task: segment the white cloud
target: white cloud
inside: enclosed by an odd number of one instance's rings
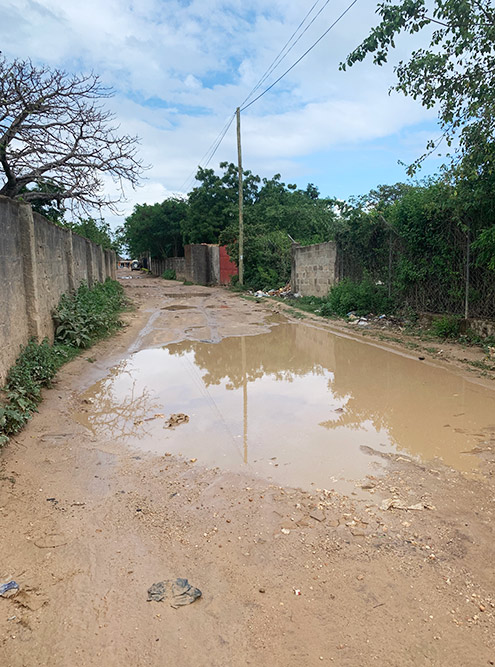
[[[158,200],[180,188],[214,140],[229,115],[254,86],[307,11],[299,0],[199,0],[85,0],[84,4],[62,0],[3,0],[0,36],[6,57],[30,58],[72,71],[93,70],[118,93],[110,103],[117,115],[123,131],[141,136],[143,161],[153,165],[142,189],[130,194],[127,213],[135,202]],[[367,61],[344,73],[338,71],[338,64],[362,40],[376,20],[374,3],[359,2],[325,39],[272,90],[242,114],[245,166],[265,176],[284,169],[305,180],[298,159],[347,145],[354,150],[357,145],[390,137],[433,117],[418,104],[387,92],[393,80],[393,63],[380,69]],[[347,5],[349,0],[332,0],[276,72],[279,74],[314,42]],[[213,160],[213,166],[223,159],[235,161],[235,140],[233,127]],[[422,36],[400,41],[395,59],[403,57]]]

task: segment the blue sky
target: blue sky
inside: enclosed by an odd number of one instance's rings
[[[316,0],[115,0],[0,0],[2,8],[0,31],[1,49],[6,58],[23,58],[76,72],[94,70],[116,93],[109,102],[124,132],[140,135],[142,160],[152,165],[141,188],[127,191],[127,201],[120,207],[125,216],[136,203],[160,201],[174,193],[187,191],[197,166],[227,120],[257,82]],[[244,167],[267,178],[279,172],[284,180],[305,187],[308,182],[315,182],[323,196],[347,197],[367,192],[377,184],[407,179],[400,162],[410,163],[423,152],[427,139],[438,135],[434,111],[423,109],[417,102],[387,91],[394,80],[393,65],[424,41],[424,35],[400,39],[394,57],[386,67],[374,67],[370,60],[341,73],[337,65],[363,39],[375,21],[376,0],[358,0],[357,4],[295,69],[242,115]],[[345,9],[351,0],[331,0],[262,89],[289,67]],[[218,167],[220,160],[236,161],[235,125],[234,123],[209,166]],[[427,162],[422,174],[433,173],[440,163],[437,157]],[[318,0],[312,15],[325,5],[326,0]],[[109,217],[113,225],[119,222],[114,216]]]

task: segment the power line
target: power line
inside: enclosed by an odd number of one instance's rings
[[[353,0],[350,4],[319,38],[280,76],[260,94],[246,105],[247,101],[295,46],[301,38],[328,4],[330,0],[327,0],[296,40],[284,54],[285,50],[312,12],[320,0],[316,0],[299,25],[259,81],[240,106],[240,111],[243,111],[249,107],[257,101],[276,85],[280,81],[309,53],[314,49],[317,45],[351,9],[356,4],[358,0]],[[231,125],[236,115],[235,112],[229,119],[203,157],[200,161],[198,165],[204,168],[208,165],[216,153]],[[195,169],[182,185],[180,191],[191,181],[191,185],[197,170]],[[206,161],[202,166],[201,163],[206,159]]]
[[[316,1],[304,17],[298,26],[284,45],[255,86],[241,104],[240,107],[244,106],[249,99],[278,65],[284,59],[288,52],[283,57],[282,55],[287,47],[310,15],[320,0],[316,0]],[[328,4],[329,0],[325,4],[310,24],[310,25],[321,12],[324,7]]]
[[[221,135],[213,151],[203,166],[204,167],[206,167],[209,163],[215,154],[227,132],[229,129],[235,117],[235,114],[233,114],[230,119],[227,125]]]
[[[270,90],[296,66],[309,52],[313,50],[316,46],[333,28],[350,10],[357,2],[359,0],[353,0],[351,3],[333,23],[329,27],[313,44],[313,45],[306,50],[289,68],[258,96],[253,100],[241,108],[241,111],[243,111],[252,105]]]
[[[274,70],[285,58],[295,46],[301,38],[328,4],[330,0],[327,0],[296,40],[286,52],[288,46],[307,20],[319,2],[321,0],[316,0],[299,24],[255,86],[244,100],[239,106],[243,107],[250,98],[261,86]],[[220,132],[199,162],[198,166],[207,166],[215,154],[224,138],[234,119],[234,114]],[[197,168],[189,175],[180,188],[181,192],[186,186],[193,183]],[[202,165],[203,161],[208,157],[206,163]]]
[[[194,178],[198,167],[202,165],[203,161],[206,160],[202,167],[207,166],[215,154],[232,123],[236,114],[232,114],[217,136],[201,159],[195,168],[183,183],[179,190],[183,191],[187,184],[189,188],[189,183],[194,181]]]

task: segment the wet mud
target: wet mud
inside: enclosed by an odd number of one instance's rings
[[[224,291],[137,276],[122,281],[136,309],[126,315],[127,327],[63,368],[28,427],[0,453],[0,582],[17,581],[19,594],[0,600],[0,664],[12,667],[114,667],[289,665],[395,666],[402,665],[479,666],[495,660],[495,577],[493,566],[495,491],[495,429],[492,387],[401,351],[362,343],[343,332],[331,333],[323,322],[296,323],[272,305],[255,304]],[[175,609],[167,602],[148,602],[148,592],[156,583],[187,580],[203,593],[194,603]]]

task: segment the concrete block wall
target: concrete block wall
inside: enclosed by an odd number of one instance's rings
[[[336,268],[337,262],[337,251],[335,242],[324,243],[306,246],[300,246],[296,243],[292,247],[291,286],[293,292],[306,296],[313,296],[324,297],[337,280]]]
[[[211,285],[228,284],[232,275],[237,274],[237,267],[229,258],[226,248],[213,244],[189,244],[184,247],[185,257],[181,258],[151,259],[151,270],[153,275],[160,276],[164,270],[169,268],[175,270],[177,278],[186,280],[201,285]]]
[[[216,285],[220,284],[220,259],[219,246],[211,244],[207,246],[207,284],[212,285]]]
[[[184,246],[185,258],[185,272],[186,280],[196,284],[205,285],[209,285],[209,269],[208,246],[205,244],[192,244]]]
[[[46,337],[53,341],[54,330],[52,314],[62,294],[74,289],[85,279],[90,285],[116,275],[116,259],[114,251],[105,251],[99,246],[50,222],[40,215],[32,212],[31,206],[0,196],[0,387],[5,379],[8,370],[15,361],[22,347],[32,336],[40,340]]]
[[[172,258],[154,259],[151,260],[151,270],[153,275],[161,276],[165,270],[174,270],[176,274],[176,278],[179,280],[186,280],[185,261],[185,257],[170,257]]]

